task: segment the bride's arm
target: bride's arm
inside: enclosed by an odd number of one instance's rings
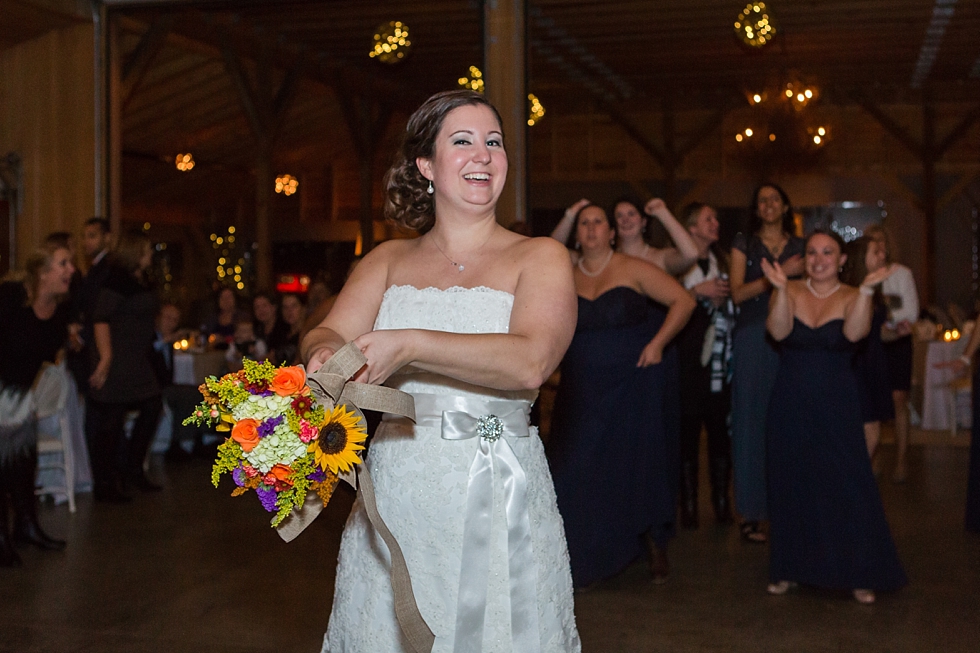
[[[524,241],[510,249],[513,265],[520,267],[508,334],[458,334],[417,329],[372,331],[354,340],[368,358],[367,370],[357,379],[371,383],[380,383],[402,366],[410,363],[417,368],[445,375],[465,382],[504,390],[537,389],[559,364],[573,336],[577,317],[577,302],[572,275],[565,248],[554,240],[541,238]]]

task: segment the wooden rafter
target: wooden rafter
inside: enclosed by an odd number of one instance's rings
[[[168,35],[173,25],[174,19],[173,15],[164,15],[156,20],[141,37],[136,47],[123,63],[122,70],[122,107],[126,107],[144,77],[147,70],[165,44]]]

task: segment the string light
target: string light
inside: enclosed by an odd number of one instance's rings
[[[289,196],[295,193],[298,188],[298,180],[291,175],[286,174],[276,178],[275,187],[275,192],[284,194]]]
[[[195,164],[192,154],[188,153],[185,153],[176,155],[176,168],[180,171],[189,171],[194,168]]]
[[[469,76],[464,76],[459,78],[458,81],[459,86],[465,89],[472,90],[480,93],[484,93],[484,83],[482,71],[478,67],[470,65],[469,70]]]
[[[766,45],[777,33],[775,22],[773,17],[765,2],[749,2],[739,14],[734,24],[736,36],[744,43],[752,47],[760,48]]]
[[[528,99],[530,103],[528,123],[529,126],[533,126],[543,118],[545,114],[545,109],[537,97],[533,94],[528,94]]]
[[[375,58],[386,64],[393,64],[402,61],[411,47],[411,42],[409,38],[409,27],[401,21],[390,21],[379,26],[373,38],[373,46],[369,53],[369,58]]]

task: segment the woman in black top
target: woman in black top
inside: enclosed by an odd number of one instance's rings
[[[0,395],[6,408],[26,400],[26,394],[45,362],[54,362],[67,339],[70,309],[66,298],[74,271],[69,250],[60,246],[36,252],[27,259],[23,281],[11,281],[0,284]],[[15,424],[5,420],[0,427],[0,567],[20,564],[20,559],[10,543],[31,544],[46,550],[62,550],[66,542],[51,538],[42,531],[38,524],[34,491],[37,457],[36,448],[36,419],[31,413],[23,423]],[[7,495],[11,498],[15,518],[12,538],[7,535]]]
[[[112,267],[100,292],[93,317],[94,335],[98,358],[91,379],[86,418],[89,422],[90,446],[95,498],[100,501],[119,502],[130,500],[121,486],[131,482],[141,490],[149,491],[161,489],[146,477],[143,465],[162,410],[161,391],[154,368],[155,317],[157,312],[157,301],[146,275],[152,261],[152,247],[149,238],[139,230],[124,233],[113,256]],[[125,417],[131,410],[138,413],[128,445],[124,433]],[[117,461],[124,460],[124,467],[117,470]]]

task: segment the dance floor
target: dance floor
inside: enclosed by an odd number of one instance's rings
[[[81,496],[77,514],[70,515],[66,506],[42,506],[41,517],[50,532],[70,541],[66,553],[23,551],[24,567],[0,570],[0,651],[14,653],[176,653],[317,652],[329,616],[339,538],[353,496],[344,492],[298,540],[286,545],[272,530],[254,497],[230,498],[227,484],[217,491],[210,484],[208,462],[198,460],[182,463],[154,462],[154,472],[166,483],[163,493],[139,495],[131,504],[116,506],[93,504],[89,495]],[[576,612],[584,650],[589,653],[708,652],[917,652],[966,653],[980,651],[980,536],[966,536],[962,527],[968,449],[961,446],[930,445],[912,447],[909,482],[895,486],[883,476],[882,494],[897,544],[912,583],[866,607],[841,594],[809,589],[778,598],[765,594],[767,554],[765,546],[742,544],[735,529],[714,526],[702,501],[702,529],[681,532],[670,546],[672,573],[666,585],[652,586],[641,560],[620,575],[576,596]],[[885,470],[890,467],[892,447],[883,447]]]

